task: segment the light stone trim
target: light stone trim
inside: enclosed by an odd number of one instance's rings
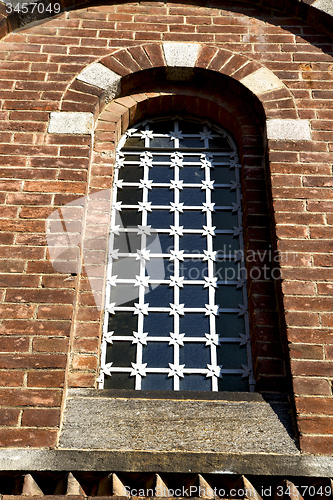
[[[195,43],[178,43],[169,42],[167,43],[163,43],[163,48],[165,59],[167,66],[172,67],[179,67],[194,68],[199,53],[200,45]]]
[[[243,78],[240,82],[241,83],[250,90],[256,95],[279,89],[284,88],[283,82],[271,71],[267,68],[264,67],[259,69],[247,76]]]
[[[102,89],[107,91],[108,96],[109,100],[115,97],[119,92],[120,88],[121,76],[117,74],[102,64],[97,62],[98,63],[94,63],[86,68],[77,76],[77,80],[84,82]]]
[[[312,8],[313,7],[328,14],[328,15],[333,16],[333,5],[332,0],[317,0],[312,4]]]
[[[129,449],[158,453],[170,451],[185,450],[190,453],[249,453],[269,453],[290,455],[299,455],[299,451],[292,436],[293,431],[288,409],[284,403],[269,403],[263,400],[255,401],[147,399],[144,394],[141,398],[111,397],[109,391],[95,391],[96,397],[90,396],[85,397],[79,389],[76,398],[73,390],[67,399],[63,425],[59,445],[60,449],[125,451]],[[198,414],[204,417],[197,418]]]
[[[52,134],[64,134],[83,135],[87,135],[92,134],[94,121],[92,113],[88,112],[50,112],[50,119],[48,128],[48,132]]]
[[[296,119],[271,119],[267,121],[267,135],[268,139],[277,140],[291,140],[298,141],[303,140],[307,141],[311,140],[311,131],[310,124],[309,120],[303,119],[298,120]]]

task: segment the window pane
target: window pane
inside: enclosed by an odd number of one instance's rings
[[[172,378],[170,378],[165,374],[152,373],[148,373],[145,377],[144,376],[141,383],[142,385],[142,390],[172,390],[173,388],[173,382]]]
[[[119,250],[120,253],[134,253],[141,248],[141,237],[135,233],[131,232],[125,233],[123,232],[118,235],[114,235],[114,248]]]
[[[210,358],[210,349],[206,347],[204,343],[186,343],[180,350],[180,364],[185,364],[185,368],[206,368],[206,365],[210,363],[211,359]]]
[[[180,328],[180,333],[185,333],[187,337],[204,337],[206,333],[209,334],[210,328],[209,317],[201,313],[185,313],[185,315],[181,317],[179,322]]]
[[[240,347],[238,343],[232,344],[223,343],[218,347],[217,352],[218,360],[218,364],[223,366],[224,369],[241,369],[242,364],[246,366],[247,364],[247,355],[246,348],[243,346]]]
[[[221,307],[226,308],[233,308],[238,306],[238,304],[243,304],[244,301],[243,296],[243,292],[242,288],[237,289],[236,286],[228,285],[220,285],[216,291],[216,295],[215,297],[216,301]]]
[[[143,170],[141,167],[132,165],[126,165],[126,167],[121,169],[119,176],[119,178],[123,180],[125,182],[139,182],[143,177]]]
[[[173,303],[173,289],[168,286],[170,285],[160,285],[156,287],[156,288],[145,295],[145,301],[148,302],[150,307],[168,307],[169,303]]]
[[[109,315],[108,327],[108,331],[114,331],[114,335],[119,336],[123,335],[126,336],[133,336],[133,331],[137,331],[137,316],[132,315],[132,312],[119,311],[114,315]]]
[[[208,289],[203,287],[202,285],[186,285],[180,289],[180,303],[184,303],[186,308],[191,308],[204,307],[204,304],[208,303],[209,299],[208,294]]]
[[[204,277],[208,275],[208,269],[207,262],[193,258],[194,259],[184,259],[184,261],[180,263],[179,272],[180,276],[183,276],[185,280],[200,280],[204,279]]]
[[[174,328],[174,322],[173,317],[168,314],[170,313],[159,313],[149,312],[148,316],[144,316],[143,323],[143,331],[148,333],[149,336],[168,337]]]
[[[129,187],[127,186],[117,190],[117,201],[121,201],[123,205],[137,205],[139,201],[142,201],[142,189],[139,189],[135,187]]]
[[[147,216],[147,224],[151,226],[152,228],[157,229],[169,229],[171,224],[172,225],[173,225],[174,219],[173,213],[167,212],[164,210],[152,210],[154,211],[148,213]]]
[[[114,372],[111,376],[106,376],[105,379],[105,384],[104,388],[107,389],[122,389],[133,390],[135,381],[134,377],[130,377],[129,374],[125,373]]]
[[[174,179],[174,170],[167,166],[155,166],[149,170],[149,179],[154,181],[152,182],[156,183],[169,183],[170,179]]]
[[[240,334],[245,334],[245,324],[244,317],[240,316],[236,313],[224,313],[220,312],[218,317],[215,318],[216,324],[216,331],[220,336],[225,337],[236,337],[238,338]]]
[[[181,226],[184,226],[185,229],[202,229],[203,225],[207,224],[206,223],[206,215],[201,211],[196,211],[192,210],[194,211],[185,211],[179,215],[180,223]]]
[[[126,307],[134,306],[134,303],[138,301],[139,295],[138,287],[136,287],[132,284],[117,284],[117,286],[112,286],[111,291],[110,302],[116,303],[116,306],[128,306]]]
[[[194,375],[185,375],[183,379],[180,380],[180,390],[183,391],[211,391],[211,379],[208,378],[207,379],[205,375],[196,374],[192,374]]]
[[[109,343],[106,356],[106,362],[108,363],[112,362],[114,367],[131,367],[131,362],[135,362],[136,356],[136,347],[131,342],[123,341],[115,341],[110,345]]]
[[[130,257],[120,258],[112,262],[112,275],[117,275],[119,279],[131,279],[140,273],[140,262],[134,258]]]
[[[155,187],[148,192],[148,201],[152,203],[154,205],[165,205],[169,206],[170,202],[174,202],[174,196],[173,191],[168,188],[159,188]]]
[[[199,188],[184,188],[180,193],[180,202],[184,203],[184,204],[189,206],[202,205],[206,200],[206,195],[205,191],[198,187]]]
[[[160,342],[148,342],[147,346],[143,346],[143,352],[142,357],[143,363],[147,363],[147,367],[152,368],[168,368],[170,363],[172,363],[173,359],[173,347],[168,345],[168,343]]]
[[[179,238],[179,246],[180,250],[184,250],[184,254],[192,253],[196,254],[201,253],[202,255],[203,251],[207,249],[207,239],[200,234],[187,234],[185,232],[183,236]]]
[[[184,181],[184,183],[196,183],[200,184],[203,179],[204,181],[205,177],[205,173],[203,169],[202,170],[200,166],[187,166],[189,167],[184,167],[180,170],[179,175],[180,179]]]

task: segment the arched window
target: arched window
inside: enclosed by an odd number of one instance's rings
[[[129,129],[122,138],[118,147],[114,180],[105,318],[102,345],[100,388],[218,391],[245,391],[253,388],[252,367],[243,245],[240,176],[236,145],[229,134],[214,124],[184,116],[151,120],[140,123]]]

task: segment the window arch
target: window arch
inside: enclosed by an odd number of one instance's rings
[[[248,390],[254,387],[248,316],[242,228],[241,194],[237,148],[230,134],[214,124],[186,116],[161,118],[142,122],[129,129],[122,138],[118,146],[113,193],[105,317],[102,344],[101,370],[99,382],[101,388],[185,390]]]

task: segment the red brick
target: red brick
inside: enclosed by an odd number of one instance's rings
[[[60,406],[61,402],[61,391],[53,390],[16,389],[0,389],[0,393],[2,405],[7,406]]]
[[[73,358],[73,362],[72,363],[73,369],[76,369],[85,371],[89,370],[93,370],[97,368],[97,358],[94,356],[75,354]]]
[[[9,355],[4,354],[0,354],[0,368],[14,369],[49,368],[64,368],[66,364],[66,358],[64,355],[46,354],[18,354],[14,357]]]
[[[291,362],[292,372],[294,376],[310,376],[329,377],[333,377],[333,363],[325,361],[299,361],[293,360]]]
[[[298,421],[299,429],[302,434],[333,434],[333,418],[323,417],[299,417]]]
[[[315,378],[305,377],[293,377],[293,383],[294,393],[297,395],[325,395],[330,396],[331,394],[330,385],[329,381]]]
[[[49,305],[45,306],[39,306],[37,316],[38,319],[71,319],[73,311],[73,306],[69,305]]]
[[[73,344],[73,348],[75,351],[86,352],[98,353],[99,351],[99,345],[100,343],[98,338],[92,338],[94,339],[88,338],[89,339],[79,337],[75,339]]]
[[[77,372],[75,373],[70,373],[69,375],[68,382],[68,386],[71,387],[94,388],[95,386],[96,377],[94,373],[83,373]]]
[[[29,340],[30,339],[26,338],[1,337],[3,338],[0,338],[0,352],[27,352],[29,349]]]
[[[15,426],[18,424],[19,414],[21,412],[17,409],[0,409],[0,425],[3,426]]]
[[[49,303],[58,303],[62,304],[71,303],[73,299],[73,292],[69,290],[54,290],[40,289],[36,290],[32,289],[27,290],[23,289],[12,289],[14,290],[8,289],[6,295],[6,302],[26,302]]]
[[[293,359],[312,359],[323,360],[323,347],[319,345],[314,345],[294,344],[289,345],[290,353],[290,357]]]
[[[38,352],[53,352],[66,353],[68,348],[68,338],[35,338],[33,341],[33,351]]]
[[[60,411],[55,409],[24,409],[22,416],[22,427],[58,427],[60,423]]]
[[[35,306],[30,305],[8,304],[0,304],[0,315],[1,319],[12,319],[10,318],[20,319],[18,318],[25,319],[32,318],[34,314]]]
[[[284,294],[289,295],[314,295],[315,293],[315,288],[314,283],[301,281],[284,281],[282,285],[282,290]]]
[[[9,335],[39,335],[46,336],[44,335],[55,336],[69,336],[70,328],[70,322],[61,321],[22,321],[14,319],[15,320],[11,320],[3,321],[0,327],[0,334]]]
[[[0,446],[5,447],[22,447],[45,448],[54,447],[56,443],[57,437],[57,431],[53,430],[31,429],[32,430],[22,429],[7,429],[0,429]]]
[[[294,312],[286,311],[286,321],[287,325],[292,326],[319,326],[319,317],[318,313],[296,312]]]
[[[24,372],[22,371],[1,371],[0,383],[0,387],[19,387],[23,385],[24,377]]]
[[[327,436],[301,436],[300,438],[301,448],[304,453],[308,453],[316,455],[316,454],[325,455],[333,455],[333,437]]]
[[[50,387],[60,388],[64,386],[65,373],[62,371],[53,370],[48,372],[44,372],[40,370],[36,371],[29,371],[28,375],[28,379],[27,386],[31,387],[52,388]]]

